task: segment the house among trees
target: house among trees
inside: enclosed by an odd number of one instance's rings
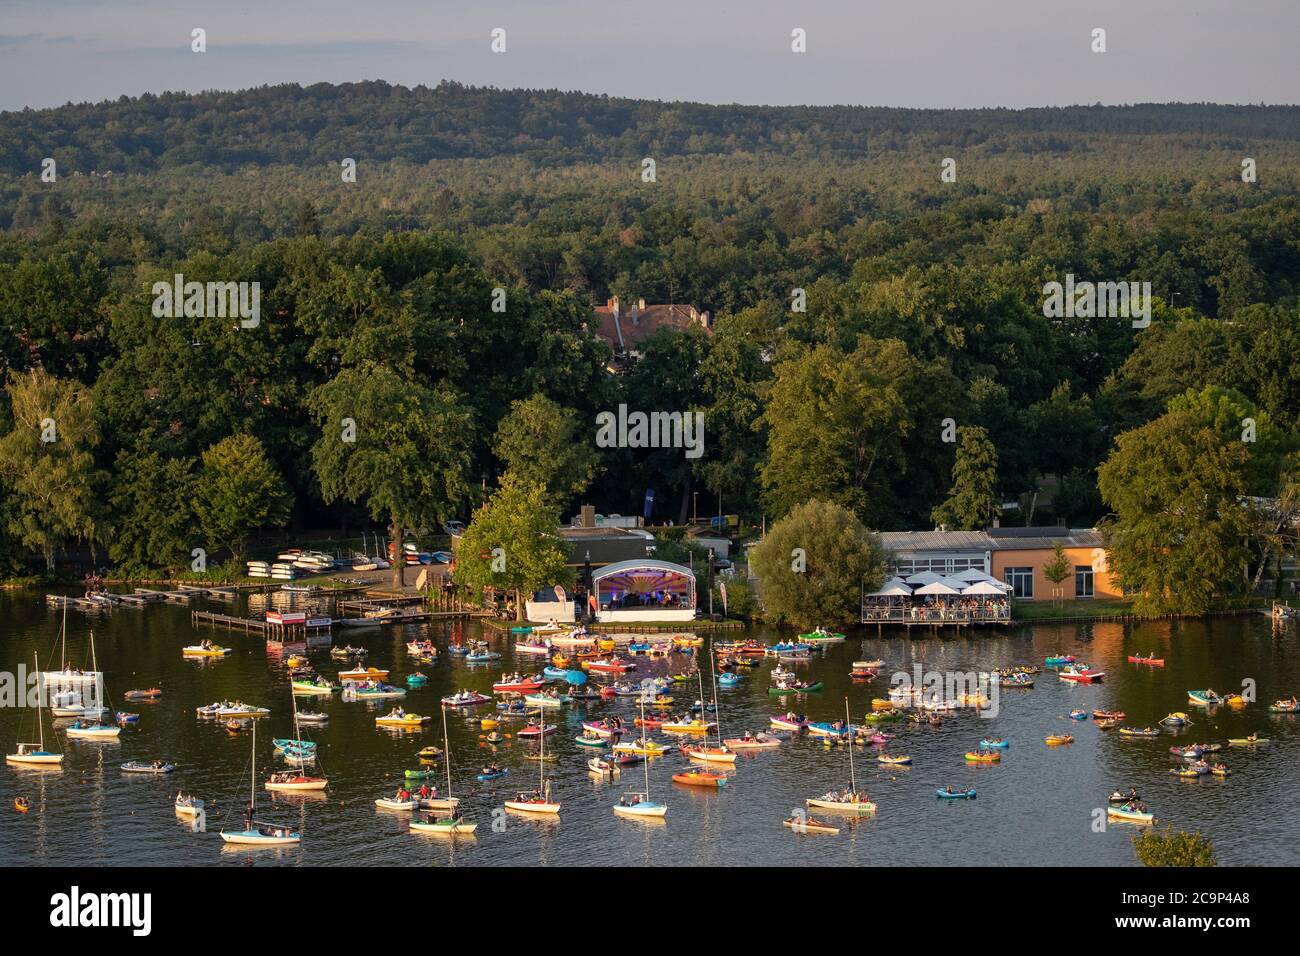
[[[644,297],[629,305],[620,302],[618,295],[608,299],[605,305],[595,307],[595,334],[614,351],[616,368],[634,364],[640,357],[639,345],[657,331],[666,328],[682,331],[696,326],[711,334],[712,326],[709,312],[697,310],[693,305],[675,304],[647,304]]]

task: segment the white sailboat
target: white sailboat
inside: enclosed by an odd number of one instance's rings
[[[643,818],[665,818],[667,810],[667,805],[651,801],[649,791],[649,780],[648,776],[649,760],[642,760],[645,776],[645,790],[641,792],[630,792],[623,794],[619,803],[613,806],[614,813],[621,816]],[[645,703],[643,695],[641,699],[641,713],[642,749],[644,752],[646,742],[645,719]]]
[[[445,797],[432,800],[421,800],[421,806],[430,805],[435,809],[444,809],[449,812],[446,816],[438,817],[429,812],[423,820],[413,820],[409,825],[409,829],[416,832],[452,835],[472,835],[476,832],[477,822],[466,821],[463,815],[455,813],[459,801],[452,796],[450,753],[446,719],[446,707],[441,707],[444,733],[444,749],[443,753],[447,774],[447,791]],[[435,806],[440,803],[444,806]]]
[[[118,725],[105,723],[99,718],[105,710],[97,704],[100,698],[96,695],[92,704],[83,708],[84,716],[80,717],[71,725],[64,729],[69,739],[116,741],[119,737],[122,728]],[[96,680],[96,688],[102,688],[102,678],[97,669],[97,661],[94,648],[94,636],[93,629],[90,633],[90,647],[92,658],[92,673]]]
[[[327,778],[306,774],[300,771],[288,771],[286,772],[274,772],[264,786],[269,791],[291,792],[320,791],[327,787]],[[301,756],[304,749],[296,706],[296,695],[292,694],[295,736],[298,745],[294,754]],[[309,762],[304,759],[290,761],[301,765]],[[314,752],[311,757],[316,758]]]
[[[545,778],[545,743],[546,733],[545,712],[540,707],[536,712],[540,722],[539,747],[539,788],[533,792],[520,792],[515,799],[503,801],[506,809],[535,814],[558,815],[560,811],[560,803],[552,800],[549,785]]]
[[[713,692],[714,723],[718,738],[718,747],[708,747],[707,734],[702,746],[688,748],[686,752],[690,758],[706,762],[732,764],[736,762],[737,754],[723,743],[717,694],[716,665],[712,652],[710,655]],[[700,671],[701,717],[703,717],[702,670]]]
[[[75,671],[68,667],[66,657],[66,627],[67,605],[64,603],[60,634],[61,662],[59,671],[45,672],[42,676],[54,717],[82,717],[99,718],[107,713],[107,708],[103,707],[102,676],[93,663],[91,672]],[[91,637],[93,655],[93,631]]]
[[[44,744],[41,699],[43,695],[43,688],[38,687],[37,706],[37,718],[39,737],[39,743],[17,743],[17,753],[6,755],[6,762],[10,764],[44,766],[62,764],[63,755],[45,750]],[[39,674],[39,661],[34,652],[34,666]]]
[[[245,814],[245,829],[238,831],[221,830],[220,835],[224,842],[230,844],[257,846],[276,846],[298,844],[301,840],[301,835],[285,827],[262,823],[255,820],[256,738],[257,721],[253,721],[253,743],[250,778],[250,802]]]
[[[805,804],[810,807],[856,813],[872,813],[877,809],[877,805],[869,799],[867,795],[857,790],[853,753],[853,729],[849,712],[849,703],[846,696],[845,700],[846,714],[846,725],[848,729],[849,741],[847,748],[850,767],[850,788],[847,793],[829,792],[821,797],[805,799]]]

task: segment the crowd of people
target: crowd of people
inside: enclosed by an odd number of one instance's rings
[[[942,622],[1001,621],[1010,619],[1010,597],[987,596],[972,597],[927,595],[923,597],[895,597],[865,598],[863,606],[863,620],[867,622]]]

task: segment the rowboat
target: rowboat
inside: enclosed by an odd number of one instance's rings
[[[774,729],[799,732],[808,727],[808,721],[801,715],[792,715],[789,714],[781,716],[774,716],[770,718],[770,724]]]
[[[1144,806],[1139,803],[1126,803],[1116,806],[1108,806],[1107,811],[1108,818],[1127,822],[1146,823],[1152,823],[1154,818],[1152,813],[1145,810]]]
[[[726,785],[728,777],[724,772],[704,768],[692,768],[675,774],[671,777],[674,782],[690,786],[713,788],[720,788]]]
[[[149,775],[160,775],[174,772],[175,765],[161,761],[141,761],[137,760],[123,763],[120,768],[122,772]]]
[[[442,698],[442,704],[451,707],[472,707],[491,702],[492,697],[471,691],[462,691],[462,692]]]
[[[950,788],[942,788],[936,790],[936,797],[942,799],[976,799],[976,791],[973,787],[966,790],[954,791]]]
[[[840,829],[827,822],[818,820],[814,817],[797,815],[783,820],[783,825],[792,830],[799,833],[838,834]]]
[[[1146,728],[1137,728],[1123,727],[1118,730],[1119,735],[1126,737],[1155,738],[1160,736],[1161,732],[1157,729],[1148,727]]]
[[[767,692],[771,695],[780,695],[796,693],[810,693],[822,690],[824,683],[820,681],[812,682],[792,681],[769,687]]]
[[[205,803],[202,799],[192,796],[187,796],[179,791],[174,802],[174,810],[176,815],[187,818],[195,817],[204,810]]]
[[[289,772],[273,773],[271,777],[264,785],[267,791],[296,792],[319,791],[324,790],[328,784],[326,778],[312,776]]]
[[[1161,719],[1160,723],[1172,726],[1182,726],[1190,723],[1187,714],[1182,712],[1174,712]]]
[[[182,653],[184,657],[207,658],[212,658],[223,657],[231,653],[231,649],[214,645],[196,645],[183,647]]]
[[[400,811],[413,811],[419,808],[419,800],[413,797],[412,798],[403,800],[392,798],[379,798],[374,801],[376,807],[387,810]]]
[[[879,754],[876,759],[879,763],[889,766],[908,766],[912,764],[913,758],[909,755],[899,755]]]
[[[992,763],[1001,761],[1001,753],[997,750],[980,750],[982,751],[967,752],[965,755],[965,761],[974,763]]]
[[[1165,662],[1164,659],[1159,659],[1152,656],[1146,657],[1130,655],[1127,659],[1130,663],[1144,664],[1154,666],[1164,666]]]
[[[1212,690],[1192,690],[1187,692],[1189,702],[1199,706],[1211,706],[1223,703],[1223,698]]]
[[[723,741],[725,747],[733,750],[771,749],[779,747],[781,742],[779,738],[763,733],[755,735],[749,735],[739,738],[729,738]]]
[[[115,740],[120,736],[121,726],[101,723],[87,719],[78,719],[66,728],[66,734],[71,739],[108,740]]]
[[[1055,735],[1050,735],[1045,738],[1045,743],[1051,746],[1069,744],[1073,742],[1074,736],[1067,734],[1057,734]]]
[[[342,681],[382,681],[388,677],[389,673],[387,669],[369,667],[364,669],[358,668],[338,672],[338,678]]]

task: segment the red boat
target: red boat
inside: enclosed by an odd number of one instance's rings
[[[540,690],[546,682],[534,676],[529,678],[503,681],[493,685],[493,693],[517,693],[524,694],[533,693]]]
[[[592,661],[587,664],[587,669],[594,672],[621,674],[631,669],[635,669],[635,664],[614,658],[606,660],[596,660]]]
[[[634,719],[634,726],[643,726],[648,729],[659,729],[663,724],[673,718],[662,715],[650,715],[643,718],[639,717]]]
[[[696,768],[672,775],[673,782],[694,786],[716,788],[724,786],[728,779],[725,773],[713,770]]]
[[[1131,663],[1145,664],[1153,666],[1164,666],[1165,662],[1164,659],[1159,659],[1152,657],[1144,657],[1131,655],[1126,659]]]
[[[1064,681],[1079,683],[1094,683],[1101,682],[1104,677],[1104,672],[1093,671],[1086,666],[1080,667],[1070,665],[1059,673],[1059,678]]]

